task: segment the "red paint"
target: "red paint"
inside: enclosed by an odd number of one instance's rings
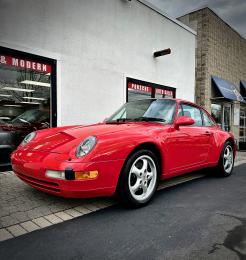
[[[33,141],[15,151],[11,156],[13,169],[17,176],[25,182],[34,187],[43,191],[64,197],[79,198],[102,196],[110,196],[114,194],[120,173],[125,162],[131,152],[140,145],[147,143],[154,144],[159,152],[161,160],[161,179],[163,179],[207,167],[216,166],[224,143],[230,138],[234,141],[233,135],[220,129],[216,123],[214,127],[196,126],[191,126],[192,120],[186,117],[180,117],[177,119],[178,110],[177,108],[173,125],[166,125],[157,123],[145,122],[130,122],[110,124],[103,123],[87,126],[70,126],[46,129],[36,132],[36,136]],[[99,171],[99,175],[95,179],[83,180],[62,180],[46,177],[45,170],[47,169],[64,171],[66,168],[73,168],[74,171]],[[94,149],[90,153],[83,157],[79,158],[75,157],[75,151],[82,140],[91,135],[97,136],[97,143]],[[197,106],[190,102],[180,100],[176,100],[178,108],[180,101]],[[236,152],[234,143],[234,157]]]

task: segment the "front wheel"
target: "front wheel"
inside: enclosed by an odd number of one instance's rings
[[[127,161],[121,173],[119,180],[118,187],[118,191],[121,201],[125,204],[135,206],[140,206],[146,204],[154,195],[156,191],[158,184],[160,173],[159,164],[155,154],[148,150],[139,150],[132,155]]]
[[[233,170],[234,162],[234,148],[232,144],[228,141],[224,144],[222,151],[221,152],[221,153],[218,164],[216,168],[216,169],[221,177],[226,177],[230,176]]]

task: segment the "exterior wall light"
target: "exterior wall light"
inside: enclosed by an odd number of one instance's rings
[[[171,49],[169,48],[167,49],[166,49],[159,51],[153,53],[153,57],[155,58],[160,56],[167,55],[171,53]]]

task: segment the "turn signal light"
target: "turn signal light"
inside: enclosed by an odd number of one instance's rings
[[[75,172],[75,180],[79,180],[90,179],[96,178],[98,175],[98,171],[86,171],[82,172]]]

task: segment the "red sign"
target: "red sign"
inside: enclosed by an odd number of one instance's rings
[[[156,94],[166,95],[171,96],[173,96],[173,91],[172,91],[161,89],[156,88],[155,91]]]
[[[131,89],[142,91],[149,92],[151,93],[152,92],[152,88],[147,86],[140,85],[138,84],[128,83],[128,88]]]
[[[51,65],[44,64],[36,62],[24,60],[25,59],[20,59],[3,55],[0,54],[0,64],[19,67],[29,69],[45,72],[50,73],[51,71]]]

